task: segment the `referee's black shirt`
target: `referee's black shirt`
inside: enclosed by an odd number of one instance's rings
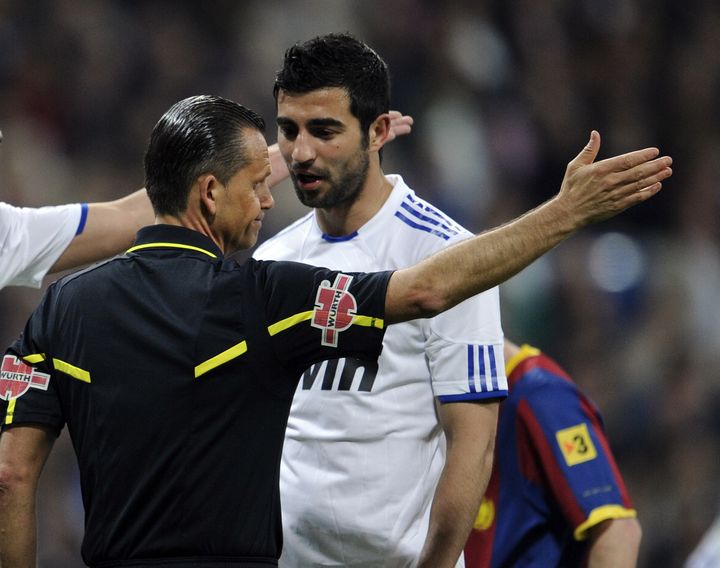
[[[382,345],[385,292],[390,273],[350,275],[296,263],[224,260],[218,247],[204,235],[182,227],[157,225],[140,230],[135,245],[124,255],[58,281],[50,287],[19,338],[3,358],[3,387],[15,396],[0,401],[3,428],[21,424],[42,424],[59,432],[66,422],[78,457],[86,519],[83,559],[91,566],[155,566],[234,567],[276,565],[282,545],[278,481],[281,450],[291,400],[302,371],[316,361],[340,357],[377,358]]]

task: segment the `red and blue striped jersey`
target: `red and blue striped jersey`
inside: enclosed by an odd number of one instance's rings
[[[510,395],[501,405],[498,427],[494,469],[474,527],[465,548],[466,568],[543,567],[580,566],[587,551],[587,536],[590,528],[607,519],[635,517],[636,513],[607,441],[599,411],[555,362],[534,348],[524,345],[518,353],[506,363]]]

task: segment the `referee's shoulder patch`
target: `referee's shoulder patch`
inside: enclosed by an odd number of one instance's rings
[[[586,423],[582,423],[556,431],[556,438],[564,458],[568,466],[572,466],[592,460],[597,457],[597,452],[591,437]]]

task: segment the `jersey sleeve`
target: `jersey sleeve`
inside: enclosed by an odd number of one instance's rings
[[[53,376],[53,364],[45,341],[44,330],[44,323],[48,321],[47,311],[49,302],[47,293],[28,321],[20,337],[8,348],[3,357],[0,373],[0,428],[4,429],[13,425],[36,424],[47,427],[59,434],[64,424],[63,416]]]
[[[293,262],[255,262],[263,270],[265,283],[263,289],[268,331],[274,342],[278,357],[302,371],[312,364],[321,360],[348,357],[375,360],[380,354],[386,325],[384,319],[386,289],[392,272],[364,273],[344,273]]]
[[[610,519],[635,517],[636,513],[609,446],[603,427],[601,418],[595,406],[570,381],[559,380],[537,386],[518,404],[518,417],[522,425],[518,429],[520,438],[518,447],[528,450],[521,453],[521,466],[528,476],[541,479],[567,521],[574,529],[575,540],[582,540],[587,537],[589,529],[603,521]]]
[[[87,204],[77,204],[36,208],[22,208],[0,203],[0,288],[9,285],[39,287],[43,278],[65,250],[75,236],[82,232],[87,214]]]
[[[467,300],[428,321],[429,330],[426,341],[426,348],[435,396],[442,402],[502,399],[507,397],[508,391],[503,352],[503,334],[501,325],[498,288],[494,288]]]

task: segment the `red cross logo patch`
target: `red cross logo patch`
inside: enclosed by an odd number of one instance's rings
[[[323,330],[322,345],[326,346],[337,347],[338,334],[351,326],[357,309],[356,299],[347,290],[352,280],[352,276],[338,273],[332,286],[328,280],[322,282],[318,290],[315,302],[315,309],[311,323],[312,326]]]
[[[31,387],[43,390],[47,390],[49,383],[50,375],[37,371],[32,367],[12,355],[5,355],[0,366],[0,399],[9,400],[17,398],[21,396]]]

